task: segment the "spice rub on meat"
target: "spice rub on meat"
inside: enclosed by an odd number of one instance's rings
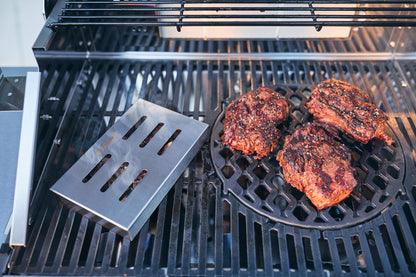
[[[276,146],[280,137],[280,132],[277,125],[287,119],[289,114],[289,107],[284,97],[277,92],[265,87],[260,87],[255,91],[251,91],[243,96],[238,100],[233,101],[227,108],[223,122],[224,128],[224,133],[222,137],[224,144],[229,145],[232,150],[240,150],[247,155],[256,154],[256,158],[261,158],[268,155]]]
[[[333,127],[344,132],[357,141],[364,143],[368,143],[371,139],[376,138],[383,140],[389,145],[392,143],[392,139],[386,134],[385,129],[388,118],[383,112],[370,102],[368,95],[358,88],[346,82],[332,79],[320,82],[311,93],[311,100],[306,104],[311,114],[313,114],[315,120],[327,126],[329,131]]]
[[[277,158],[282,168],[285,180],[298,190],[303,191],[315,206],[319,210],[326,208],[340,202],[348,196],[357,184],[350,162],[351,156],[349,149],[344,145],[328,135],[322,127],[314,123],[307,123],[293,133],[292,135],[285,137],[284,148],[278,153]]]

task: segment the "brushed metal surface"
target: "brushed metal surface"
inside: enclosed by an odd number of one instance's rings
[[[0,191],[1,189],[0,198],[0,245],[5,242],[9,233],[10,221],[13,208],[13,202],[18,154],[22,115],[22,110],[18,111],[0,111],[0,125],[3,130],[7,130],[7,132],[0,132],[0,178]]]
[[[40,84],[41,76],[40,72],[27,72],[23,111],[21,125],[21,133],[20,137],[18,159],[16,173],[16,179],[14,197],[13,211],[11,224],[10,241],[10,245],[25,245],[26,243],[29,204],[33,181],[34,166],[36,151],[36,143],[38,120],[40,96]]]
[[[141,99],[140,99],[51,187],[51,190],[62,197],[67,203],[79,207],[79,212],[87,216],[93,220],[131,239],[132,240],[200,148],[203,142],[204,134],[208,129],[208,125]],[[160,156],[160,151],[178,129],[180,134],[170,143],[168,148]],[[119,200],[131,186],[136,186],[123,201]],[[149,141],[148,137],[156,127],[164,123]],[[143,171],[147,172],[140,180],[136,180]],[[125,169],[115,178],[116,172],[121,168]],[[135,131],[131,131],[134,124],[139,125]]]

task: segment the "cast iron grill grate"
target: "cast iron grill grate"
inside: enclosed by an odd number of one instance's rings
[[[38,187],[32,207],[31,222],[27,247],[15,247],[6,274],[21,275],[42,275],[147,276],[151,275],[194,276],[236,275],[247,276],[287,276],[291,274],[340,275],[416,275],[416,190],[412,173],[416,170],[413,152],[416,130],[413,117],[414,107],[410,92],[415,86],[409,81],[407,87],[400,85],[405,81],[415,78],[414,67],[410,62],[404,75],[395,62],[383,62],[233,61],[160,61],[156,62],[108,61],[85,62],[82,68],[70,68],[73,61],[60,65],[54,60],[43,60],[41,65],[44,78],[43,88],[50,96],[65,95],[51,105],[47,97],[43,97],[42,108],[52,119],[42,119],[41,125],[47,130],[56,130],[55,143],[52,147],[44,169],[40,174]],[[333,229],[302,228],[274,221],[246,206],[232,194],[224,195],[222,184],[216,173],[208,143],[203,147],[135,238],[130,242],[62,206],[48,189],[139,97],[213,125],[221,112],[222,101],[233,99],[262,85],[277,88],[279,84],[286,84],[290,88],[315,86],[319,81],[330,78],[345,80],[365,89],[372,96],[372,100],[392,117],[389,123],[404,152],[404,189],[391,205],[382,212],[356,226]]]
[[[290,107],[290,115],[288,120],[281,125],[282,137],[277,147],[270,155],[259,160],[255,159],[253,155],[246,155],[239,151],[231,151],[229,147],[223,144],[221,138],[223,131],[223,122],[226,106],[213,127],[211,137],[211,154],[216,171],[223,183],[225,193],[231,192],[242,202],[256,211],[267,216],[271,220],[301,227],[325,229],[335,229],[355,225],[372,218],[391,205],[404,189],[403,185],[404,173],[404,155],[398,140],[392,129],[388,126],[388,132],[394,139],[394,143],[390,147],[378,140],[373,140],[365,145],[357,143],[343,135],[341,142],[350,148],[352,155],[352,163],[358,183],[351,195],[342,202],[326,209],[318,211],[303,193],[294,188],[284,180],[282,170],[275,158],[277,153],[282,147],[284,136],[291,134],[301,125],[313,120],[305,105],[310,98],[311,87],[292,87],[278,86],[276,90],[286,98]]]

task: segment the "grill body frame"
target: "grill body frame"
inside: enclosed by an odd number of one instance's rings
[[[291,274],[321,275],[416,275],[416,185],[413,180],[416,170],[416,95],[416,36],[412,28],[386,27],[354,27],[349,38],[341,40],[207,40],[177,40],[160,38],[156,26],[59,26],[59,15],[66,2],[58,0],[33,48],[42,74],[41,115],[46,115],[39,122],[39,141],[33,193],[30,210],[28,246],[0,250],[0,263],[3,275],[87,275],[108,276],[112,275],[235,276],[287,276]],[[213,167],[208,140],[133,241],[128,241],[62,205],[49,189],[64,173],[133,103],[124,100],[142,98],[213,126],[222,110],[224,101],[230,101],[260,86],[313,86],[328,77],[348,81],[368,92],[373,103],[389,115],[389,124],[397,135],[404,157],[404,180],[395,200],[380,213],[365,222],[344,228],[323,230],[293,226],[273,221],[249,208],[231,194],[224,194],[223,185]]]

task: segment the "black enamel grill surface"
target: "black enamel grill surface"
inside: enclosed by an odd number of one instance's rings
[[[395,138],[393,143],[390,147],[380,140],[373,140],[365,145],[353,141],[344,136],[341,141],[351,150],[355,174],[358,184],[349,197],[340,203],[324,210],[318,211],[305,195],[285,182],[281,167],[276,160],[276,153],[282,148],[284,136],[291,134],[301,125],[312,121],[312,117],[309,113],[305,105],[310,96],[311,88],[306,87],[279,87],[274,89],[284,95],[290,107],[290,115],[288,120],[281,125],[282,135],[279,145],[270,155],[259,160],[255,159],[253,155],[246,155],[239,151],[231,151],[229,146],[224,146],[221,140],[225,110],[220,115],[213,128],[210,144],[211,154],[216,171],[222,181],[226,194],[229,190],[243,203],[272,220],[302,227],[325,229],[329,228],[335,229],[353,225],[369,219],[378,214],[392,203],[404,191],[403,184],[404,171],[400,169],[405,168],[402,149],[391,128],[386,128],[389,135]]]
[[[222,275],[265,276],[276,275],[287,276],[291,273],[306,273],[319,276],[329,274],[334,276],[366,274],[407,275],[416,274],[416,199],[414,146],[416,128],[414,111],[415,67],[413,63],[379,62],[343,62],[219,61],[160,61],[156,62],[92,61],[68,64],[43,60],[41,66],[43,81],[40,132],[39,156],[46,166],[36,171],[37,188],[31,206],[29,235],[27,247],[15,247],[6,274],[61,275],[166,275],[173,276]],[[389,115],[389,131],[396,142],[391,148],[374,141],[367,146],[356,145],[346,140],[356,153],[356,168],[364,171],[358,175],[360,183],[352,199],[322,213],[319,220],[316,212],[304,197],[279,180],[278,166],[271,158],[258,161],[235,152],[229,159],[219,144],[213,150],[209,139],[132,242],[127,240],[63,206],[48,189],[139,97],[211,124],[212,138],[218,139],[216,120],[221,116],[224,100],[229,102],[260,86],[285,89],[287,97],[301,97],[292,104],[292,123],[305,116],[303,108],[296,116],[295,106],[304,103],[304,88],[314,87],[318,82],[329,78],[348,81],[368,92],[373,102]],[[219,163],[229,163],[235,169],[231,185],[224,180]],[[288,203],[284,210],[288,218],[274,214],[276,207],[273,202],[279,194]],[[247,175],[252,183],[239,194],[237,177]],[[239,198],[244,192],[253,197],[254,206]],[[245,158],[248,166],[245,170],[240,169],[238,158]],[[274,192],[274,176],[278,186],[283,185],[281,193]],[[223,193],[232,187],[236,188],[235,193]],[[46,151],[48,145],[53,145],[50,152]],[[261,208],[263,203],[271,212]]]

